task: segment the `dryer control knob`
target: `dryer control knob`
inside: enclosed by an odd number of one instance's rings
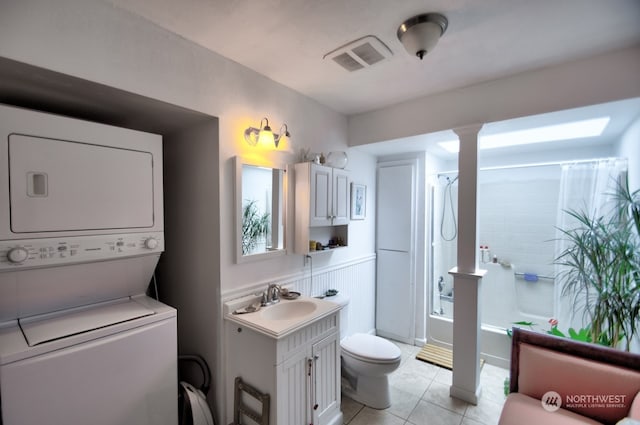
[[[159,241],[151,236],[144,241],[144,246],[149,249],[155,249],[159,245]]]
[[[7,259],[8,257],[9,262],[17,264],[23,263],[28,257],[29,253],[28,253],[27,249],[26,249],[22,247],[17,247],[9,250],[7,254]]]

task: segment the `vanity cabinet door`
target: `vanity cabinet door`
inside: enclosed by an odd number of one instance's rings
[[[309,363],[311,356],[311,351],[308,346],[306,349],[302,350],[288,358],[284,362],[277,366],[278,370],[277,377],[278,381],[277,398],[278,407],[277,412],[277,424],[309,424],[311,418],[310,414],[311,392],[311,378],[309,368]]]
[[[344,170],[313,164],[308,164],[309,168],[310,184],[309,188],[310,194],[310,206],[309,227],[345,225],[349,223],[350,215],[350,202],[349,173]]]
[[[333,169],[332,186],[333,184],[332,205],[332,217],[333,215],[332,226],[349,224],[350,216],[350,199],[349,176],[348,172],[340,169]]]
[[[312,347],[313,371],[313,390],[311,395],[312,401],[311,405],[314,422],[312,423],[323,425],[331,422],[340,412],[340,356],[338,335],[334,334],[316,343]]]
[[[331,226],[333,214],[332,208],[333,190],[332,169],[328,167],[320,166],[312,164],[310,171],[310,179],[311,183],[310,188],[310,219],[309,226]]]

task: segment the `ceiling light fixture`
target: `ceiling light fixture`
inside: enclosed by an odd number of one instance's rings
[[[408,19],[400,25],[397,31],[398,38],[409,54],[414,55],[422,60],[425,55],[435,47],[439,39],[445,32],[448,26],[448,21],[445,16],[437,13],[428,13],[415,16]]]
[[[601,136],[610,121],[610,117],[600,117],[586,120],[575,121],[552,125],[531,128],[527,129],[480,136],[479,149],[490,149],[556,141],[569,140]],[[455,153],[459,152],[459,140],[448,140],[450,141],[438,142],[439,146],[451,153]]]
[[[270,148],[274,145],[277,150],[280,141],[283,137],[290,138],[290,135],[287,124],[283,124],[280,129],[280,134],[274,134],[269,124],[268,118],[264,117],[260,123],[260,128],[248,127],[244,132],[244,136],[245,140],[249,145],[254,146],[258,145],[266,148]],[[265,123],[263,127],[263,122]]]

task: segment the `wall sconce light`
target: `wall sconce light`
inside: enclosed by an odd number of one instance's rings
[[[279,134],[274,134],[270,126],[267,118],[265,116],[260,123],[260,128],[248,127],[244,132],[244,136],[245,140],[249,145],[254,146],[260,145],[269,148],[274,145],[277,150],[280,140],[284,137],[290,138],[290,134],[287,125],[283,123]],[[263,127],[263,122],[265,123]]]
[[[288,126],[285,122],[281,127],[277,138],[274,137],[274,141],[276,148],[278,148],[280,141],[284,139],[288,139],[290,138],[290,134],[288,130]]]

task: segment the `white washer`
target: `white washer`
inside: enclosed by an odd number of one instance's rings
[[[177,423],[177,371],[176,310],[145,296],[138,296],[22,319],[4,324],[0,329],[0,392],[2,396],[2,422],[6,425],[22,424],[111,425],[152,425]]]

